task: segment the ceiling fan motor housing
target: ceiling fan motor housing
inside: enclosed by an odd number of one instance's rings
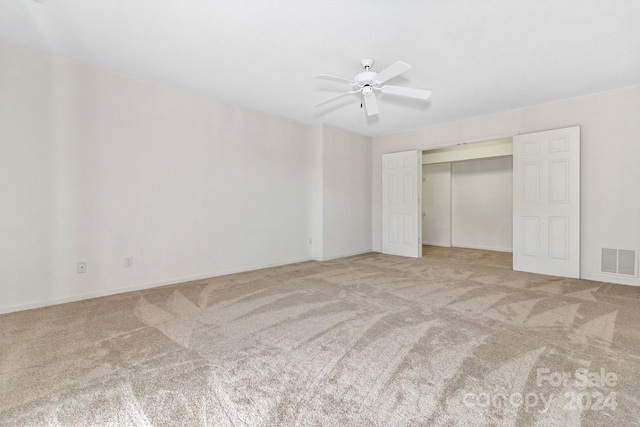
[[[354,77],[354,81],[355,81],[357,87],[363,87],[366,85],[373,85],[375,76],[377,75],[377,73],[372,71],[365,71],[358,74]]]

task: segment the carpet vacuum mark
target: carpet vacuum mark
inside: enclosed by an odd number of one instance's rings
[[[510,270],[510,255],[484,251],[425,247],[426,256],[417,260],[372,253],[324,262],[308,262],[140,291],[0,316],[0,425],[56,426],[119,425],[145,426],[184,425],[240,426],[394,426],[449,425],[550,426],[640,425],[640,288],[516,272]]]

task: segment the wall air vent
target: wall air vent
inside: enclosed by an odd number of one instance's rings
[[[601,257],[601,272],[606,273],[626,276],[637,277],[637,265],[636,250],[631,250],[607,248],[602,248]]]

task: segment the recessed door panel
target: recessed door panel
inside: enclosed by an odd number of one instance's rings
[[[393,176],[388,176],[388,191],[388,195],[389,203],[396,204],[397,204],[397,181],[398,177],[395,175],[391,175]]]
[[[539,257],[539,217],[522,217],[522,233],[521,237],[522,241],[522,255],[528,257]]]
[[[406,173],[402,175],[402,181],[403,189],[402,187],[403,204],[412,204],[416,196],[414,193],[415,183],[414,184],[415,178],[415,174],[411,173]]]
[[[388,242],[393,243],[397,243],[397,215],[393,214],[389,214],[387,218],[388,226]]]
[[[522,203],[530,203],[539,204],[539,162],[528,162],[523,164],[522,183]]]
[[[535,155],[539,154],[540,151],[539,146],[540,145],[538,141],[534,139],[533,140],[529,140],[522,142],[524,143],[520,146],[522,147],[521,152],[523,156]]]
[[[402,216],[403,220],[403,243],[407,245],[411,245],[414,241],[415,232],[413,229],[413,215],[409,214],[405,214]]]
[[[568,260],[569,227],[569,219],[565,217],[549,217],[549,255],[551,259],[564,261]]]
[[[555,152],[568,151],[569,149],[569,138],[567,137],[562,137],[558,138],[551,138],[549,141],[549,152],[551,153]]]
[[[549,203],[569,203],[569,159],[559,159],[549,161]]]

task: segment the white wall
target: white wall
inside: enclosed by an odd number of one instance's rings
[[[484,249],[510,252],[512,247],[512,157],[501,157],[499,158],[470,160],[453,163],[451,176],[452,246],[456,247]]]
[[[325,146],[327,187],[336,193],[336,200],[314,184],[314,168],[324,160],[317,157],[316,128],[283,118],[217,102],[195,94],[118,75],[0,41],[0,312],[11,311],[302,260],[311,259],[314,200],[323,200],[328,210],[324,221],[329,255],[351,250],[370,251],[371,244],[370,182],[364,183],[361,176],[370,176],[370,139],[333,132]],[[357,176],[357,182],[338,191],[339,180]],[[76,275],[76,262],[88,261],[88,273]],[[124,256],[133,256],[134,268],[124,269]],[[347,156],[350,170],[346,170],[341,156]],[[344,212],[352,201],[357,208]]]
[[[319,261],[323,260],[324,246],[323,238],[324,220],[324,206],[323,181],[324,171],[323,162],[324,140],[324,125],[313,126],[312,135],[313,156],[314,162],[313,166],[312,211],[312,258]]]
[[[313,181],[313,205],[312,256],[314,260],[320,261],[369,252],[371,248],[371,138],[325,125],[313,126],[312,141],[314,156]]]
[[[402,133],[374,138],[372,155],[373,197],[372,219],[373,249],[377,251],[381,250],[381,182],[380,157],[383,153],[456,144],[463,141],[488,140],[510,135],[581,125],[581,277],[595,280],[640,285],[640,279],[605,275],[600,273],[600,247],[640,249],[640,193],[637,189],[640,175],[640,87],[632,87],[478,117],[426,127]]]
[[[422,243],[426,245],[431,245],[449,247],[451,246],[451,162],[422,165],[423,182],[422,187]]]
[[[323,201],[322,258],[323,260],[358,254],[371,251],[371,162],[362,162],[363,159],[371,159],[371,138],[325,125],[323,129],[322,171]]]

